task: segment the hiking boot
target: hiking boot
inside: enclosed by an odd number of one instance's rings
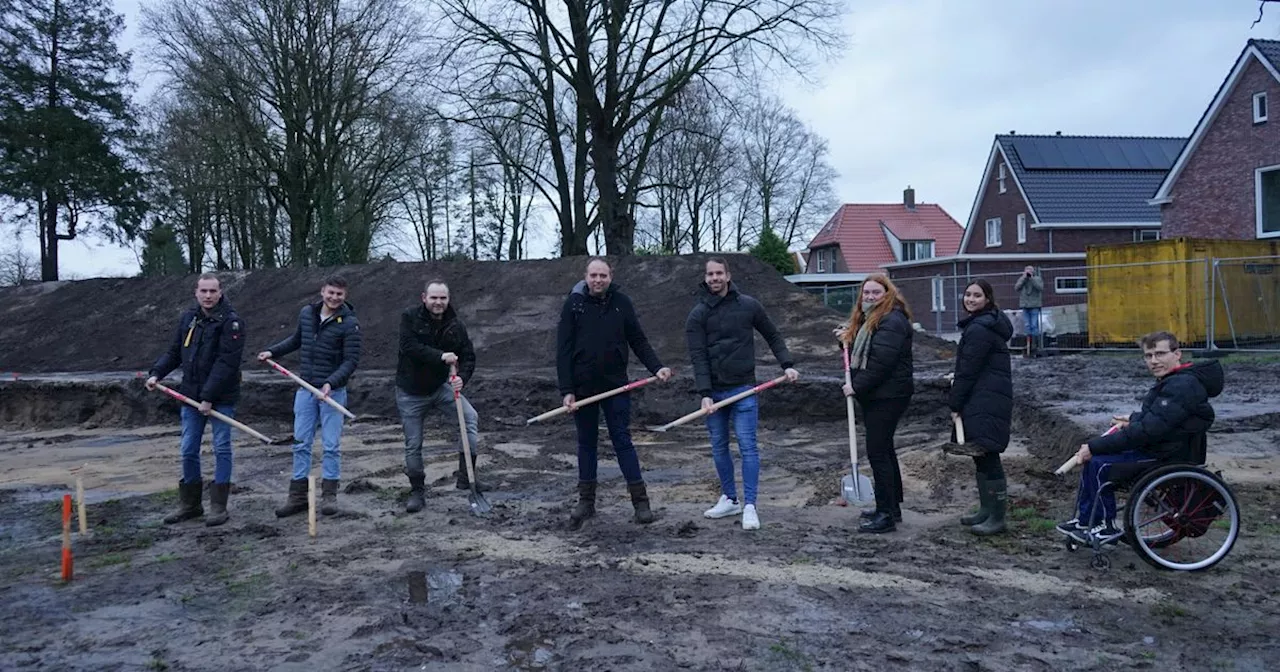
[[[716,505],[704,512],[704,517],[715,519],[736,515],[742,512],[742,506],[738,503],[736,499],[731,499],[725,495],[721,495]]]
[[[987,486],[987,480],[984,474],[977,472],[975,477],[980,504],[978,510],[971,514],[965,515],[960,518],[960,523],[965,526],[972,526],[985,522],[990,515],[991,503]]]
[[[464,453],[458,452],[458,469],[456,472],[456,489],[463,490],[467,490],[471,489],[471,483],[468,474]],[[491,489],[489,485],[479,479],[477,474],[475,485],[475,490],[478,492],[490,491]],[[472,472],[475,472],[476,457],[473,452],[471,459]]]
[[[275,510],[276,517],[282,518],[308,511],[308,499],[309,487],[307,479],[290,480],[287,498],[284,504]]]
[[[577,503],[571,514],[570,521],[570,529],[575,530],[580,529],[585,520],[595,515],[595,505],[596,481],[579,482],[578,488],[579,498]],[[639,513],[637,508],[637,518]]]
[[[871,520],[879,513],[877,509],[869,509],[862,511],[859,515],[862,520]],[[902,522],[902,515],[900,509],[893,511],[892,516],[895,522]]]
[[[640,482],[633,484],[628,484],[628,488],[632,501],[635,512],[634,519],[637,523],[644,524],[648,524],[654,522],[655,516],[651,511],[645,483]]]
[[[743,509],[741,525],[743,530],[759,530],[760,524],[755,505],[751,504],[746,504]]]
[[[415,513],[421,511],[425,505],[425,474],[419,473],[408,475],[411,486],[410,494],[406,503],[406,513]]]
[[[231,486],[231,483],[213,483],[210,488],[210,513],[205,520],[205,524],[210,527],[222,525],[229,519],[229,515],[227,511],[227,503]]]
[[[320,513],[329,516],[337,514],[339,511],[336,501],[340,483],[339,479],[323,479],[321,491],[321,504]]]
[[[197,481],[189,483],[180,480],[179,485],[179,508],[162,520],[166,524],[175,524],[190,519],[199,517],[203,515],[202,499],[203,481]]]
[[[880,512],[876,514],[873,518],[861,524],[859,528],[859,532],[870,533],[885,533],[894,531],[896,528],[894,519],[892,514]]]
[[[1002,533],[1006,530],[1005,517],[1007,502],[1006,479],[986,480],[985,487],[989,515],[984,521],[971,527],[969,531],[980,536],[989,536]]]

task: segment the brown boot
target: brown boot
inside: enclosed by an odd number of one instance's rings
[[[307,479],[290,480],[288,495],[285,503],[275,510],[275,515],[280,518],[291,516],[308,510],[308,498],[309,488]]]
[[[166,524],[174,524],[202,516],[204,512],[202,504],[203,481],[197,481],[190,483],[179,481],[179,508],[162,520]]]
[[[637,523],[644,524],[652,523],[655,519],[655,515],[651,511],[645,483],[641,482],[633,484],[628,484],[628,489],[632,499],[633,505],[635,511],[634,518]]]
[[[213,483],[210,489],[210,513],[205,520],[205,524],[210,527],[222,525],[229,519],[229,515],[227,511],[227,505],[231,483]]]
[[[327,516],[336,514],[339,512],[336,501],[339,487],[339,479],[323,479],[321,493],[321,506],[320,513]]]
[[[570,523],[570,529],[575,530],[580,529],[586,519],[595,515],[595,505],[596,481],[579,482],[578,488],[579,496],[578,502],[571,514]]]

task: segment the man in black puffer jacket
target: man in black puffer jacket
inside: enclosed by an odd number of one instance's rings
[[[239,394],[241,358],[243,352],[245,328],[242,320],[223,296],[218,275],[207,273],[199,277],[195,294],[197,304],[182,314],[166,352],[154,363],[146,384],[147,389],[154,390],[157,382],[180,366],[183,377],[177,390],[201,404],[198,410],[185,404],[181,406],[182,436],[181,440],[182,478],[179,483],[179,509],[163,519],[167,525],[203,516],[200,446],[209,411],[214,410],[233,418]],[[230,491],[233,461],[230,426],[214,418],[212,425],[215,471],[214,482],[210,490],[210,516],[205,519],[206,526],[220,525],[228,519],[226,507]]]
[[[633,351],[648,370],[664,382],[670,379],[671,371],[663,365],[645,336],[631,300],[612,281],[612,269],[605,260],[596,258],[589,261],[584,280],[577,283],[564,302],[557,332],[557,367],[558,385],[564,403],[574,414],[577,438],[578,484],[579,500],[570,517],[570,527],[577,530],[588,517],[594,516],[597,479],[599,414],[603,412],[615,454],[632,500],[637,523],[648,524],[654,521],[639,460],[629,432],[631,405],[630,392],[624,392],[579,409],[575,406],[576,400],[625,386],[628,382],[629,349]]]
[[[1094,439],[1081,446],[1076,456],[1084,466],[1079,486],[1077,518],[1057,525],[1060,531],[1083,542],[1091,525],[1095,534],[1109,537],[1118,534],[1114,524],[1116,504],[1111,489],[1104,490],[1100,498],[1102,511],[1094,510],[1094,500],[1102,484],[1108,480],[1113,464],[1155,464],[1173,462],[1203,463],[1205,459],[1205,435],[1215,419],[1215,412],[1208,400],[1222,393],[1225,374],[1217,361],[1183,364],[1178,340],[1172,333],[1161,331],[1144,336],[1140,341],[1147,368],[1158,380],[1145,397],[1140,410],[1126,417],[1118,415],[1113,419],[1119,430]]]
[[[476,361],[474,350],[465,327],[452,305],[448,286],[443,280],[430,280],[421,296],[422,303],[403,312],[401,317],[396,379],[396,401],[405,436],[405,472],[412,487],[405,511],[412,513],[419,511],[425,506],[425,471],[421,453],[424,415],[433,407],[449,418],[455,417],[455,395],[461,401],[473,468],[478,438],[478,415],[461,391],[474,375]],[[456,489],[471,488],[461,443],[459,443]],[[476,479],[476,490],[487,490],[488,486]],[[457,377],[450,376],[456,366]]]
[[[302,307],[294,333],[257,354],[259,361],[281,357],[301,349],[301,369],[299,376],[339,404],[345,406],[348,396],[346,387],[359,362],[361,351],[361,332],[354,310],[347,300],[348,282],[340,276],[331,276],[324,281],[320,292],[321,300]],[[308,507],[308,476],[311,470],[313,441],[319,421],[323,449],[321,514],[334,516],[338,511],[336,501],[340,480],[340,441],[344,415],[305,389],[297,389],[294,401],[294,422],[293,471],[286,502],[274,512],[278,518],[305,512]]]

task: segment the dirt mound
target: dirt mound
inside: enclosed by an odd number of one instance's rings
[[[477,345],[480,369],[540,368],[553,366],[555,330],[563,299],[583,273],[585,257],[511,262],[388,262],[336,268],[274,269],[224,274],[223,291],[245,321],[249,332],[248,350],[254,351],[287,334],[294,326],[298,307],[314,299],[324,276],[339,271],[351,284],[350,299],[359,314],[365,336],[361,370],[394,368],[399,315],[403,309],[416,303],[425,280],[440,277],[450,283],[455,305]],[[195,276],[136,279],[99,279],[0,289],[0,371],[126,371],[147,369],[165,345],[180,311],[191,303]],[[627,257],[615,262],[615,280],[634,301],[650,340],[665,362],[679,369],[688,367],[683,323],[696,298],[706,254],[668,257]],[[801,365],[839,368],[830,331],[843,317],[780,276],[776,270],[745,254],[728,256],[735,284],[764,303]],[[920,333],[916,338],[918,360],[927,361],[950,357],[951,344]],[[761,362],[772,364],[772,357],[762,339],[757,340]]]

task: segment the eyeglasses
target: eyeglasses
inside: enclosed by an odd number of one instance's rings
[[[1155,351],[1151,352],[1144,352],[1143,355],[1144,359],[1149,361],[1158,358],[1162,358],[1167,356],[1173,354],[1172,351]]]

